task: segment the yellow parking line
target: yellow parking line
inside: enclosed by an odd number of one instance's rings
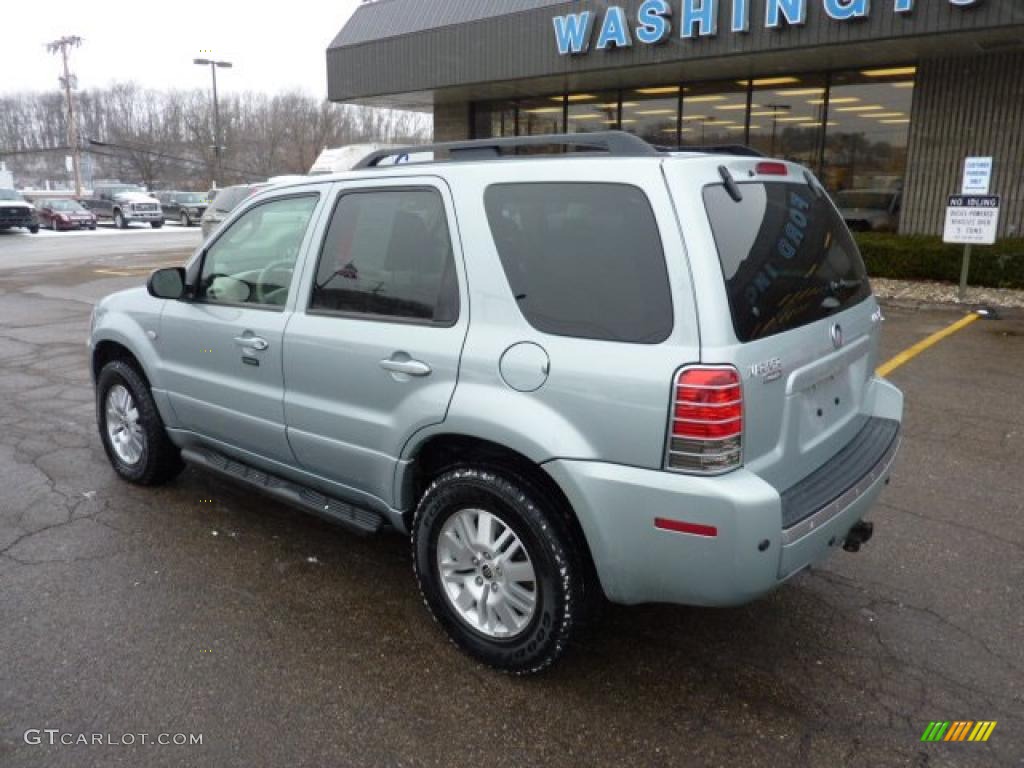
[[[136,276],[147,275],[157,269],[172,266],[179,266],[179,264],[169,264],[167,265],[141,265],[120,270],[114,269],[96,269],[92,270],[95,274],[100,274],[116,276]]]
[[[980,315],[973,313],[964,317],[947,327],[935,333],[898,354],[877,369],[877,375],[884,377],[939,342],[966,327],[979,319]]]

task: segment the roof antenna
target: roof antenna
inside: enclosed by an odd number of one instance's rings
[[[740,190],[734,179],[728,169],[725,165],[721,165],[717,168],[724,183],[726,190],[731,198],[736,202],[741,202],[743,198]]]

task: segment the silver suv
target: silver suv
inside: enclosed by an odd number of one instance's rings
[[[374,153],[351,172],[267,189],[241,205],[184,268],[156,271],[144,287],[107,297],[94,310],[91,344],[100,436],[117,474],[143,486],[170,481],[187,462],[364,533],[390,528],[411,538],[415,571],[428,608],[458,646],[491,666],[522,675],[550,666],[600,600],[727,606],[755,599],[842,546],[855,552],[872,534],[864,518],[886,482],[898,446],[903,404],[901,392],[875,375],[881,319],[858,250],[834,205],[813,176],[799,165],[736,153],[664,152],[626,134],[608,133],[434,145],[431,163],[379,166],[400,148]]]

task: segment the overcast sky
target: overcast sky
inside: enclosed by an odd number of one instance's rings
[[[79,0],[45,0],[41,2],[2,0],[0,7],[0,92],[56,90],[61,72],[60,56],[46,53],[45,43],[70,34],[84,38],[82,47],[73,51],[72,70],[78,75],[80,88],[104,87],[111,82],[133,80],[153,89],[210,87],[210,72],[191,63],[195,57],[226,59],[234,62],[234,69],[218,72],[218,87],[229,91],[248,90],[272,93],[298,86],[319,97],[326,97],[326,48],[357,6],[360,0],[288,0],[284,2],[256,2],[241,0],[203,0],[178,4],[165,2],[133,3],[83,2]]]

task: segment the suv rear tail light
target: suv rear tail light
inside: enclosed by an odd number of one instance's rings
[[[742,388],[738,370],[727,366],[702,366],[683,369],[677,374],[673,389],[674,395],[670,419],[665,468],[673,471],[703,474],[719,474],[738,468],[742,463],[743,411]]]

